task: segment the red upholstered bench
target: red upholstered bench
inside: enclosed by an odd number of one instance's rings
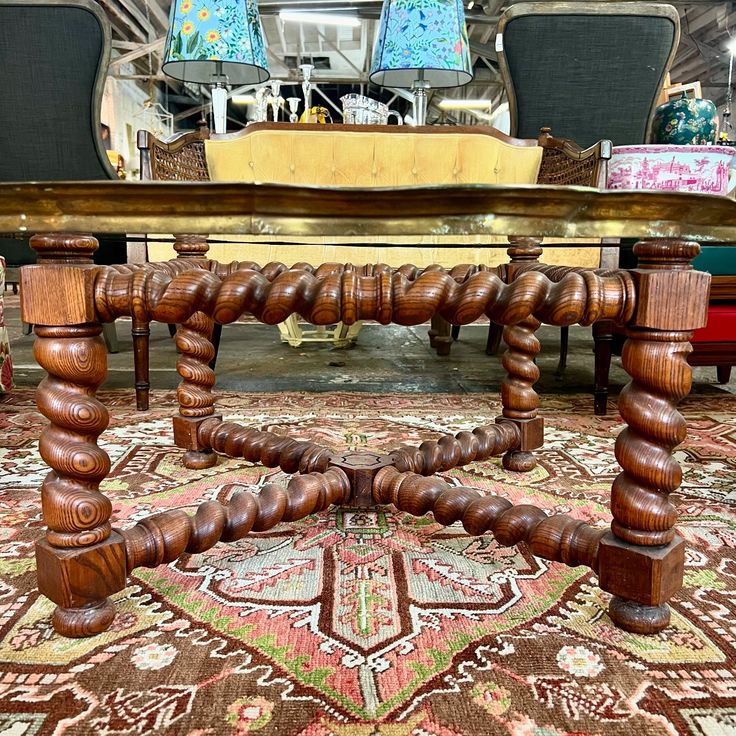
[[[0,394],[8,391],[12,388],[13,382],[13,373],[8,336],[4,320],[4,312],[3,308],[5,285],[5,259],[0,255]]]
[[[708,321],[707,326],[695,332],[692,341],[693,350],[688,359],[689,363],[694,366],[716,366],[718,381],[723,384],[729,383],[732,365],[736,365],[736,277],[730,277],[734,287],[731,293],[731,303],[717,303],[716,298],[719,276],[713,276],[715,288],[711,292],[711,302],[708,312]]]

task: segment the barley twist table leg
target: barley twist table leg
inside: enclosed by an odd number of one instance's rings
[[[204,418],[214,415],[214,397],[212,391],[215,381],[215,371],[209,366],[216,353],[211,338],[214,321],[202,312],[198,312],[177,329],[176,344],[181,352],[177,364],[177,370],[182,379],[177,391],[180,416],[175,418],[175,438],[178,445],[187,449],[182,462],[186,467],[192,469],[201,469],[214,466],[218,458],[212,449],[201,447],[195,440],[181,442],[181,438],[188,435],[181,430],[182,425],[191,425],[193,429],[188,436],[196,439],[196,426]]]
[[[48,528],[46,538],[36,543],[37,576],[40,591],[58,605],[51,620],[54,628],[64,636],[77,637],[93,635],[109,628],[115,613],[107,596],[124,588],[126,579],[124,543],[121,537],[110,527],[111,503],[98,487],[110,469],[109,457],[97,444],[97,438],[108,425],[108,411],[96,398],[96,391],[106,377],[106,348],[89,303],[74,300],[80,294],[91,294],[91,282],[97,269],[88,264],[98,243],[90,236],[47,235],[34,237],[30,242],[39,254],[39,265],[29,267],[23,275],[23,316],[35,324],[34,356],[48,375],[37,388],[37,406],[50,423],[41,433],[39,452],[51,469],[41,487],[43,516]],[[62,247],[66,250],[66,259],[53,261],[43,257]],[[62,320],[70,321],[70,326],[53,324]]]
[[[521,433],[521,443],[518,450],[510,450],[502,458],[504,469],[523,472],[531,471],[536,465],[536,459],[532,451],[541,446],[543,438],[543,429],[542,418],[538,416],[539,397],[532,385],[539,379],[540,371],[533,360],[542,347],[535,333],[541,323],[532,315],[517,324],[504,327],[503,337],[508,347],[502,358],[502,363],[507,373],[507,378],[503,381],[501,389],[502,415],[497,421],[512,421],[518,425]]]
[[[677,513],[667,497],[681,485],[681,468],[671,453],[686,437],[685,421],[676,408],[678,402],[690,392],[691,370],[687,362],[692,330],[705,323],[709,275],[692,270],[688,263],[699,251],[698,244],[682,241],[646,240],[635,245],[641,268],[634,272],[638,295],[637,312],[627,331],[628,338],[622,355],[623,365],[632,378],[619,397],[619,412],[628,425],[616,439],[616,457],[623,470],[613,483],[611,501],[613,520],[610,533],[602,539],[600,553],[600,587],[614,594],[609,609],[612,620],[622,628],[638,633],[653,633],[667,626],[670,619],[668,601],[681,586],[684,566],[684,542],[674,529]]]

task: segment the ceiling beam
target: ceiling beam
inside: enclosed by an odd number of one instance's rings
[[[110,68],[113,69],[127,63],[160,49],[164,46],[165,41],[165,37],[161,37],[149,43],[139,46],[135,49],[112,60],[110,64]]]
[[[332,49],[351,67],[359,78],[362,74],[361,70],[351,62],[346,55],[339,49],[337,45],[330,40],[322,31],[320,27],[316,27],[316,31],[319,37]]]
[[[133,0],[117,0],[125,11],[139,24],[146,34],[149,41],[153,39],[157,34],[150,20],[137,6]]]
[[[162,6],[159,0],[143,0],[144,4],[147,8],[151,15],[153,15],[163,30],[167,29],[169,25],[169,16]]]
[[[106,10],[112,21],[114,17],[118,27],[128,31],[119,33],[128,40],[135,40],[141,43],[145,43],[150,40],[147,36],[145,31],[139,27],[137,23],[129,16],[122,12],[121,8],[112,0],[99,0],[99,4]]]

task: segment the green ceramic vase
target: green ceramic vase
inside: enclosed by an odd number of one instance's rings
[[[716,142],[718,122],[716,105],[711,100],[687,98],[684,92],[680,98],[669,102],[656,108],[652,126],[652,142],[662,144],[687,145],[698,145],[711,144]]]

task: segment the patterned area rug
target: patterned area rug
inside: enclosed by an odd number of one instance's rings
[[[32,544],[42,532],[38,487],[45,470],[35,443],[42,422],[29,391],[18,391],[3,400],[0,426],[0,735],[61,734],[203,736],[283,735],[318,736],[472,736],[479,734],[546,736],[609,734],[736,734],[736,395],[697,397],[683,403],[691,434],[677,454],[685,469],[685,484],[675,500],[681,512],[680,531],[688,540],[685,586],[673,603],[673,625],[657,637],[632,636],[613,628],[605,612],[607,596],[597,590],[592,572],[546,562],[522,550],[500,548],[488,537],[470,538],[454,526],[443,529],[430,518],[415,519],[386,508],[368,511],[341,508],[153,569],[138,569],[116,601],[118,614],[111,632],[85,641],[59,638],[48,625],[52,604],[35,592]],[[340,394],[224,395],[220,403],[225,416],[339,448],[388,448],[486,423],[500,411],[496,401],[479,396]],[[114,467],[103,488],[113,499],[116,524],[124,528],[158,510],[177,506],[190,510],[207,498],[225,501],[239,489],[254,489],[284,475],[225,458],[213,469],[196,473],[182,468],[171,434],[172,394],[154,392],[150,413],[135,413],[130,391],[102,394],[113,415],[103,441]],[[527,475],[506,474],[496,460],[447,473],[446,479],[605,526],[610,521],[605,503],[617,467],[611,451],[621,420],[591,416],[589,395],[546,399],[547,440],[538,469]]]

